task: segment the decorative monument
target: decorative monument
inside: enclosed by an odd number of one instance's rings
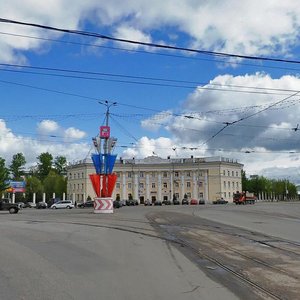
[[[109,105],[108,101],[104,101],[106,102],[100,104],[105,104],[107,108],[106,115],[106,125],[100,127],[100,131],[97,137],[93,138],[93,142],[96,152],[96,153],[91,156],[96,172],[96,174],[89,175],[94,190],[97,196],[94,200],[94,213],[113,213],[113,200],[112,195],[115,185],[117,179],[117,175],[113,171],[113,170],[117,155],[113,155],[112,152],[116,144],[117,140],[116,138],[110,136],[109,117],[109,109],[112,105],[116,105],[115,102]],[[103,152],[101,150],[103,144]]]

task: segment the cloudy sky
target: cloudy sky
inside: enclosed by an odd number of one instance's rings
[[[98,102],[106,101],[118,103],[110,109],[112,134],[118,138],[117,154],[124,157],[145,157],[154,153],[162,157],[219,156],[234,158],[243,163],[247,174],[261,174],[269,177],[288,178],[300,183],[300,144],[298,127],[300,110],[299,46],[300,24],[300,7],[298,1],[218,0],[209,1],[193,0],[138,1],[128,0],[72,0],[25,1],[12,0],[0,2],[0,18],[60,28],[92,32],[116,38],[163,45],[246,56],[278,59],[250,59],[156,48],[145,45],[131,44],[37,28],[0,22],[0,85],[1,93],[0,126],[0,156],[6,159],[8,165],[14,153],[23,152],[29,164],[33,164],[40,153],[48,151],[54,155],[65,155],[70,162],[88,157],[92,149],[91,138],[97,135],[104,120],[105,106]]]

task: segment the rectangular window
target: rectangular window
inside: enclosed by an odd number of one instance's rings
[[[239,174],[238,176],[238,171],[236,171],[236,175],[238,178]]]
[[[199,181],[198,184],[199,187],[202,187],[203,186],[203,182],[201,181]]]
[[[144,183],[139,183],[139,188],[144,188]]]
[[[128,172],[127,174],[129,179],[130,178],[132,177],[132,172]]]
[[[189,170],[187,173],[186,171],[186,175],[187,177],[191,177],[191,174]]]
[[[191,182],[187,182],[187,188],[190,188],[191,186]]]
[[[177,182],[175,182],[175,187],[178,188],[179,187],[179,183]]]
[[[226,181],[223,182],[224,188],[226,188]]]
[[[164,182],[163,185],[164,188],[167,188],[168,186],[166,182]]]
[[[154,183],[152,183],[152,188],[155,188],[156,186],[156,184]]]
[[[199,198],[202,199],[203,199],[204,195],[203,192],[200,192],[199,194]]]
[[[120,189],[118,188],[120,188],[120,183],[116,183],[116,188]]]
[[[142,179],[144,176],[144,172],[140,172],[139,175]]]
[[[69,174],[69,179],[72,179],[72,173]]]
[[[166,178],[167,176],[167,172],[163,172],[163,177]]]
[[[232,171],[232,177],[234,177],[234,171]]]
[[[187,194],[188,198],[191,198],[191,193],[189,191]]]
[[[177,179],[179,177],[179,173],[180,172],[176,171],[175,170],[174,175]]]
[[[152,178],[155,178],[155,172],[152,172]]]
[[[224,169],[223,171],[223,175],[225,176],[226,175],[226,171]]]
[[[238,190],[239,186],[239,183],[237,181],[236,183],[236,187]]]
[[[224,192],[224,196],[226,199],[226,192]]]
[[[227,171],[228,176],[230,176],[230,171]]]
[[[84,184],[82,184],[82,191],[84,188]]]
[[[233,181],[232,183],[232,187],[234,190],[235,186],[235,183]]]
[[[82,171],[82,178],[84,178],[84,173]]]
[[[230,181],[228,181],[228,188],[230,188]]]
[[[228,197],[231,197],[231,193],[229,191],[228,193]]]
[[[131,183],[128,183],[128,189],[131,189],[132,186]]]

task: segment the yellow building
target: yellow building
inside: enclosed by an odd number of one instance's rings
[[[147,199],[153,202],[156,200],[171,200],[175,197],[180,200],[184,198],[185,194],[189,198],[202,199],[206,202],[211,202],[222,197],[232,203],[233,192],[242,190],[241,183],[241,173],[243,165],[234,160],[221,157],[198,158],[194,157],[186,158],[171,158],[165,159],[155,156],[151,156],[143,159],[117,159],[114,170],[118,177],[113,196],[114,199],[118,198],[122,200],[126,200],[130,198],[135,199],[142,203]],[[86,159],[69,165],[67,169],[68,183],[67,190],[68,198],[78,201],[85,201],[88,197],[93,198],[96,196],[93,189],[88,175],[96,172],[91,159]]]

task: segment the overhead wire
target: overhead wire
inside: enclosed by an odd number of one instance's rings
[[[98,33],[81,30],[66,29],[53,26],[46,25],[30,22],[24,22],[16,20],[4,18],[0,18],[0,23],[12,24],[17,25],[39,28],[40,29],[77,35],[92,37],[111,41],[130,44],[135,45],[145,46],[158,49],[163,49],[180,51],[207,55],[220,57],[231,58],[236,58],[254,60],[277,62],[285,63],[300,64],[300,61],[296,60],[292,60],[259,56],[254,56],[214,51],[212,51],[195,49],[184,47],[175,46],[163,44],[152,43],[133,40],[130,39],[118,38]]]

